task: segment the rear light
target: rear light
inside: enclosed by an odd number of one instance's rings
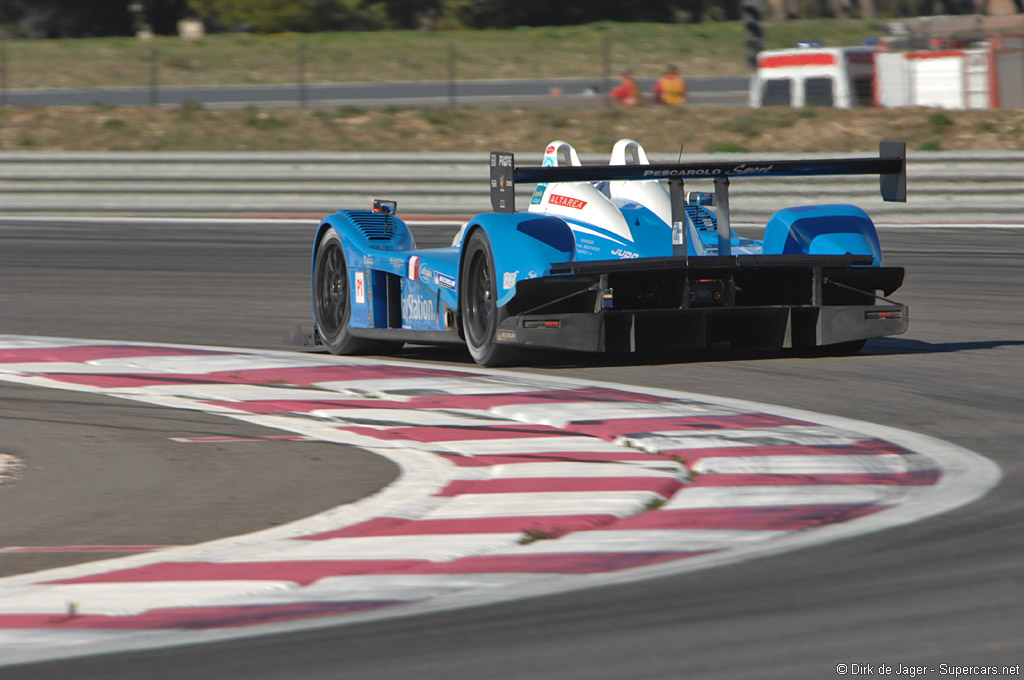
[[[871,320],[878,319],[903,319],[903,310],[888,310],[882,311],[870,310],[865,312],[865,319]]]

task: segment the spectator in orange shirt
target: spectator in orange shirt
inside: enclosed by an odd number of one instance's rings
[[[609,92],[610,97],[616,102],[625,106],[636,106],[639,100],[640,95],[638,86],[633,78],[633,74],[630,68],[625,68],[620,73],[620,84]]]
[[[653,89],[654,101],[657,103],[662,103],[670,105],[677,105],[685,103],[686,88],[685,81],[679,77],[677,67],[670,65],[667,69],[665,75],[656,82]]]

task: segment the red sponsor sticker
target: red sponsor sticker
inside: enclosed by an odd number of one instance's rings
[[[554,153],[555,149],[555,145],[551,145],[546,149],[545,154],[550,154]]]
[[[365,276],[363,271],[356,271],[354,276],[355,282],[355,296],[357,304],[365,304],[366,300],[365,283]]]
[[[556,194],[552,194],[549,199],[549,204],[567,207],[575,209],[583,209],[587,204],[587,202],[579,199],[564,196]]]

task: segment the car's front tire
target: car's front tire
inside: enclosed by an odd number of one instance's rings
[[[351,300],[348,271],[343,249],[340,239],[334,229],[328,229],[322,236],[317,250],[314,267],[314,313],[318,334],[323,344],[331,353],[339,355],[369,352],[373,347],[373,341],[352,337],[348,327],[351,315]]]

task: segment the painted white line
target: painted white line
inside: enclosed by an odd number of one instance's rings
[[[424,515],[425,519],[476,518],[495,517],[525,517],[536,516],[605,514],[622,517],[640,512],[654,499],[662,496],[650,491],[629,491],[607,492],[574,491],[570,492],[540,492],[465,494],[451,498],[442,506]]]
[[[571,533],[556,540],[540,540],[505,552],[556,554],[563,553],[625,552],[651,552],[654,545],[658,551],[700,552],[730,549],[745,544],[777,538],[790,533],[785,531],[754,530],[631,530],[627,531],[592,531]]]
[[[468,590],[513,588],[547,577],[534,574],[389,574],[357,575],[326,578],[305,588],[267,591],[260,593],[256,596],[233,596],[215,600],[212,606],[250,606],[255,603],[262,604],[289,604],[315,602],[337,602],[367,600],[385,600],[414,601],[456,594]]]
[[[511,424],[515,422],[496,416],[490,416],[481,412],[461,409],[436,410],[426,409],[405,409],[371,408],[373,403],[368,403],[367,408],[351,409],[334,409],[326,408],[309,411],[310,415],[352,425],[382,429],[393,428],[399,426],[447,426],[484,427],[488,425]],[[321,392],[324,400],[339,399],[337,393]],[[306,400],[316,400],[308,396]]]
[[[654,453],[663,451],[729,447],[753,447],[778,445],[833,446],[853,444],[864,440],[865,436],[828,427],[782,426],[771,428],[756,428],[731,430],[699,430],[662,433],[653,433],[649,435],[618,438],[616,442]]]
[[[821,474],[894,473],[935,469],[932,461],[926,458],[892,454],[874,455],[831,455],[821,456],[811,455],[736,457],[721,458],[707,457],[700,460],[692,466],[693,471],[701,473],[799,475]]]
[[[109,388],[105,391],[121,396],[157,397],[165,396],[202,401],[233,402],[242,403],[265,400],[313,401],[339,398],[335,393],[322,390],[279,386],[238,384],[162,384],[153,386],[137,387]]]
[[[491,408],[491,412],[507,418],[524,422],[548,425],[552,427],[565,428],[574,422],[631,418],[653,418],[737,415],[737,411],[716,408],[707,404],[676,402],[626,402],[582,401],[580,402],[564,402],[502,406]]]
[[[0,453],[0,481],[10,477],[21,466],[19,461],[14,455]]]
[[[122,616],[139,614],[151,609],[200,605],[212,597],[225,597],[232,595],[254,594],[293,586],[287,581],[251,580],[235,580],[193,581],[167,581],[69,584],[56,584],[21,593],[16,597],[6,595],[0,599],[0,614],[15,614],[42,613],[57,616],[68,614],[69,603],[75,604],[78,615],[95,614]]]
[[[92,374],[145,374],[162,375],[172,378],[176,375],[193,373],[200,374],[218,372],[229,374],[233,371],[316,367],[324,364],[311,358],[303,360],[301,355],[290,361],[277,358],[265,359],[242,353],[232,354],[190,355],[186,357],[177,355],[103,359],[91,360],[83,362],[52,362],[0,363],[0,373],[41,374],[58,373],[87,375]],[[183,359],[188,359],[188,363],[183,363]]]
[[[474,375],[471,373],[465,376],[429,378],[405,378],[318,382],[316,386],[326,390],[363,395],[372,395],[391,400],[398,400],[426,396],[489,395],[514,394],[529,391],[543,392],[558,389],[549,383],[536,383],[535,387],[528,378],[518,381],[503,377]]]
[[[682,480],[688,476],[688,472],[682,465],[669,460],[655,463],[646,463],[642,461],[592,463],[560,461],[537,463],[518,463],[479,467],[460,468],[456,473],[458,480],[553,478],[585,478],[589,479],[627,477],[676,478]]]
[[[241,563],[253,561],[380,560],[416,559],[434,561],[448,561],[467,556],[487,553],[509,545],[514,545],[523,533],[508,533],[441,534],[419,535],[354,537],[309,541],[291,541],[288,545],[269,550],[258,550],[233,552],[230,556],[216,561],[223,563]]]
[[[564,435],[562,436],[540,436],[527,438],[470,440],[427,443],[409,443],[422,449],[442,453],[453,453],[472,457],[494,455],[549,453],[555,454],[564,453],[584,454],[588,452],[599,453],[616,453],[623,454],[627,452],[622,446],[602,441],[591,437]]]
[[[772,486],[701,487],[685,488],[676,494],[662,508],[666,510],[703,508],[746,507],[769,507],[811,505],[846,505],[863,504],[894,505],[913,493],[918,488],[878,484],[854,485]]]

